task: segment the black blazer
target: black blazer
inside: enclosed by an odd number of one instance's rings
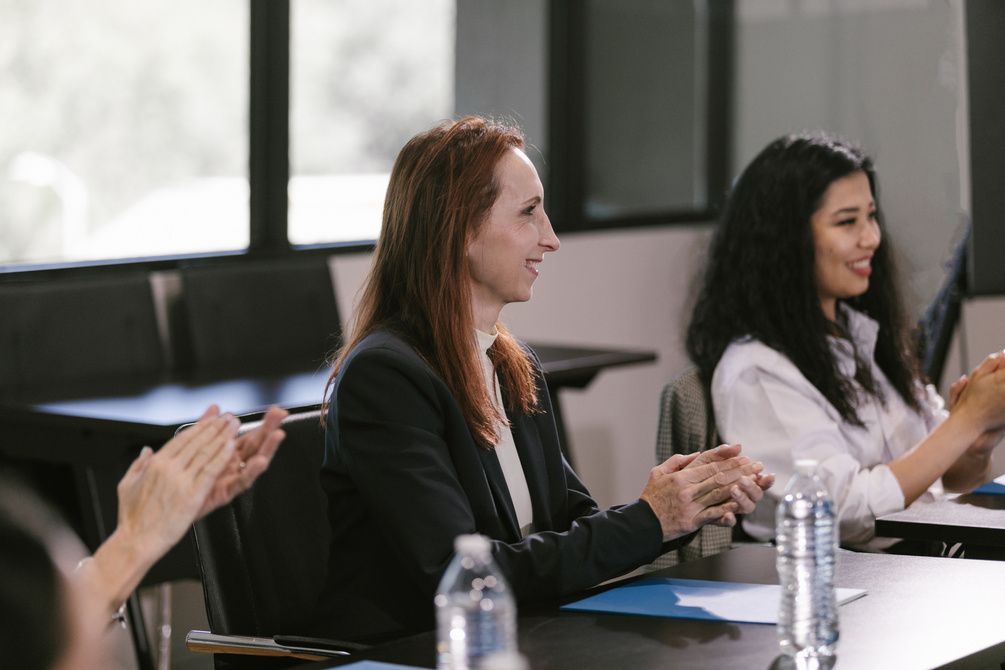
[[[492,539],[494,557],[520,602],[575,592],[644,565],[680,542],[663,544],[660,522],[647,503],[641,501],[601,511],[561,454],[550,401],[537,358],[527,349],[537,367],[537,395],[543,411],[532,416],[510,414],[512,431],[532,500],[536,533],[521,539],[514,509],[496,453],[477,446],[455,400],[445,384],[399,335],[384,329],[368,336],[350,353],[334,383],[327,419],[326,453],[321,474],[332,532],[327,582],[320,597],[312,633],[329,637],[359,639],[397,635],[434,628],[434,591],[453,554],[453,540],[458,534],[479,533]]]

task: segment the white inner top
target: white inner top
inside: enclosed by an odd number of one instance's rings
[[[523,537],[533,533],[533,509],[528,487],[520,459],[509,424],[498,424],[496,430],[498,438],[495,451],[503,472],[508,490],[515,509],[518,523]],[[487,354],[498,334],[498,330],[493,334],[488,334],[476,329],[484,379],[491,398],[502,416],[506,416],[503,406],[499,383],[492,363]]]

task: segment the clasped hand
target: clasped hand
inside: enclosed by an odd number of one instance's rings
[[[976,421],[980,422],[983,432],[970,446],[969,453],[985,455],[991,452],[1001,439],[1005,430],[1005,357],[1000,351],[990,355],[974,369],[970,376],[965,375],[951,385],[947,407],[950,412],[961,410],[973,412]]]
[[[644,490],[640,498],[648,503],[660,521],[663,532],[663,540],[668,541],[690,533],[709,523],[730,527],[736,524],[736,514],[749,514],[763,497],[764,493],[774,482],[774,474],[762,475],[763,465],[740,455],[740,445],[722,445],[708,451],[686,455],[676,454],[652,470]]]

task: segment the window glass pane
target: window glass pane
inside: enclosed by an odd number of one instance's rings
[[[664,0],[586,0],[585,86],[586,90],[585,214],[591,219],[598,220],[671,211],[702,209],[706,204],[705,143],[705,36],[707,17],[703,0],[668,2]]]
[[[247,125],[248,73],[248,0],[33,0],[0,3],[0,104],[5,121],[0,127],[0,264],[123,258],[240,249],[248,245]]]
[[[291,5],[291,162],[289,238],[293,244],[370,240],[377,238],[388,176],[398,151],[414,134],[453,114],[455,0],[295,0]]]

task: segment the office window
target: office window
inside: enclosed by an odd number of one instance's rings
[[[552,0],[552,37],[550,105],[552,219],[558,230],[592,229],[712,219],[726,191],[729,152],[733,1],[729,0]]]
[[[248,245],[247,124],[248,76],[248,0],[34,0],[0,5],[0,104],[4,115],[0,133],[0,265],[141,257],[239,249]]]
[[[414,134],[453,114],[455,0],[294,0],[290,7],[290,166],[288,236],[292,245],[373,240],[379,232],[381,211],[389,174],[398,151]]]
[[[587,45],[586,126],[585,205],[587,217],[603,220],[677,208],[704,208],[707,198],[702,161],[706,146],[701,124],[706,115],[705,101],[698,93],[696,71],[700,47],[704,47],[698,3],[651,0],[587,0],[586,41]]]

